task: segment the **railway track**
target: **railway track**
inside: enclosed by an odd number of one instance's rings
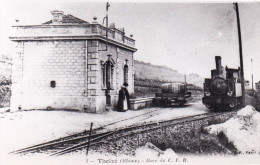
[[[39,151],[42,149],[46,149],[54,147],[54,146],[59,147],[63,145],[64,144],[68,145],[72,145],[79,142],[86,140],[89,138],[89,130],[84,130],[84,131],[74,134],[63,137],[53,140],[49,141],[39,144],[28,147],[12,152],[10,153],[13,154],[18,154],[30,152]],[[128,118],[116,121],[93,129],[92,132],[93,135],[91,137],[101,136],[105,133],[102,133],[102,129],[103,130],[108,127],[116,124],[119,123],[134,119],[138,118],[142,118],[139,120],[144,120],[152,117],[159,114],[158,111],[160,110],[158,107],[157,109],[138,115]],[[109,130],[105,132],[110,132]]]
[[[22,154],[38,152],[47,152],[52,156],[56,156],[65,154],[86,148],[90,139],[90,146],[102,143],[106,141],[112,140],[116,138],[120,138],[148,131],[182,123],[205,119],[206,118],[222,115],[224,113],[208,113],[197,115],[169,120],[159,122],[155,122],[144,124],[137,124],[129,126],[123,128],[119,128],[112,130],[100,131],[105,127],[116,123],[121,122],[135,118],[141,117],[145,120],[150,117],[152,117],[159,114],[157,108],[149,113],[144,113],[144,114],[125,119],[111,123],[101,127],[94,129],[92,135],[89,140],[88,131],[86,131],[76,134],[58,139],[44,143],[36,145],[12,152],[12,153],[17,154]],[[231,113],[229,112],[223,112],[226,113]]]

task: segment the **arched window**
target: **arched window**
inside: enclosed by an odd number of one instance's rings
[[[103,88],[112,89],[113,89],[113,79],[114,69],[114,65],[112,61],[111,60],[107,60],[103,65],[102,63],[102,82]]]
[[[124,82],[128,83],[128,65],[126,63],[124,66]]]

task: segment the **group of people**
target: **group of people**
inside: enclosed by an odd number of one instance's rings
[[[122,87],[121,85],[121,89],[119,91],[119,96],[118,100],[117,109],[119,112],[124,112],[128,110],[129,108],[130,110],[130,106],[129,93],[127,89],[128,85],[127,83],[124,83]]]

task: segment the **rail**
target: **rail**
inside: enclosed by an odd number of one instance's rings
[[[116,138],[129,136],[133,134],[139,134],[146,131],[152,131],[150,130],[160,129],[164,127],[175,125],[182,123],[194,121],[201,120],[212,117],[222,115],[225,113],[234,113],[237,111],[230,112],[208,113],[196,115],[174,119],[158,122],[153,122],[145,124],[143,123],[129,126],[112,130],[97,132],[101,130],[105,127],[116,123],[128,120],[138,117],[151,114],[150,118],[151,117],[159,114],[158,111],[160,109],[155,109],[155,110],[139,115],[129,118],[114,122],[98,128],[93,129],[93,134],[89,141],[88,131],[86,131],[76,134],[51,141],[44,143],[36,145],[12,152],[14,154],[23,154],[36,152],[43,151],[47,152],[51,151],[51,156],[56,156],[61,155],[79,150],[86,148],[88,143],[90,142],[90,146],[102,143],[106,141],[112,140]],[[150,117],[145,116],[144,120]]]

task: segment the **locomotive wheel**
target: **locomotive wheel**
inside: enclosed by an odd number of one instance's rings
[[[235,103],[230,103],[229,106],[230,108],[234,108],[235,107]]]
[[[234,103],[229,103],[231,104],[226,104],[224,110],[229,111],[235,110],[237,107],[238,106]]]
[[[213,106],[212,105],[206,104],[205,106],[209,109],[213,109]]]
[[[238,108],[239,106],[237,103],[237,101],[235,101],[233,102],[228,105],[228,109],[230,110],[234,110]]]

